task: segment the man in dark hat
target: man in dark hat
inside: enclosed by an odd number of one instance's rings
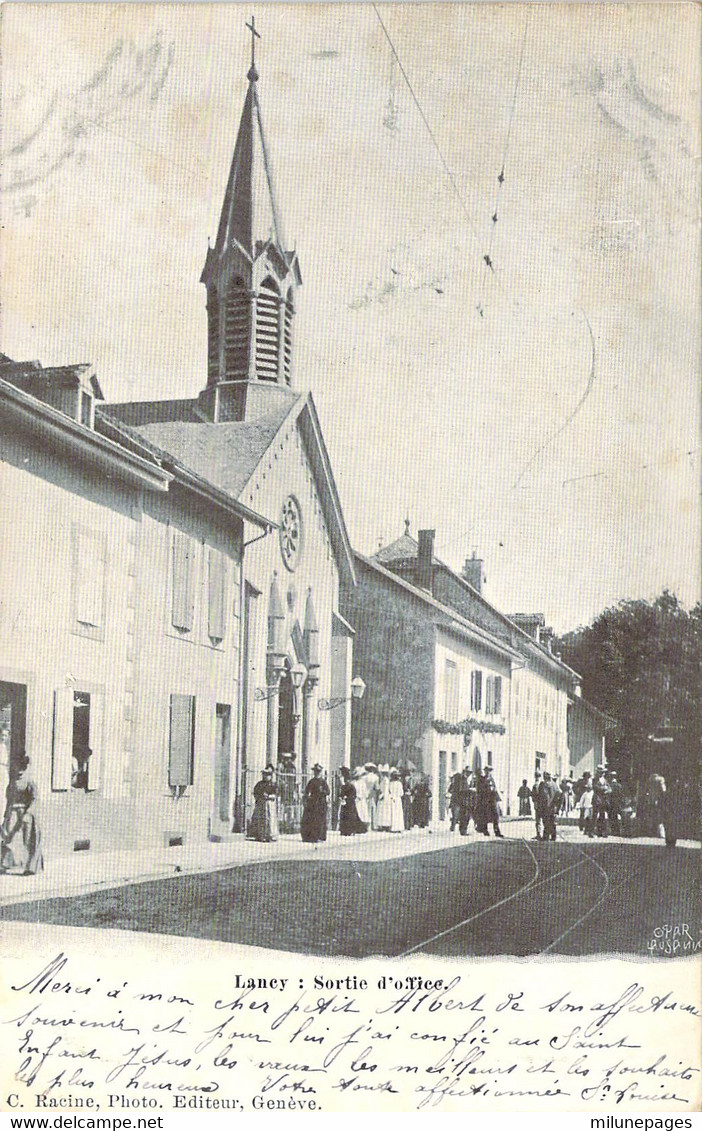
[[[499,805],[501,798],[494,780],[492,766],[487,766],[482,775],[478,776],[477,785],[478,790],[477,803],[481,825],[480,830],[484,835],[489,837],[488,825],[492,824],[495,838],[503,838],[499,825]]]
[[[534,806],[534,811],[536,831],[535,839],[540,840],[543,834],[543,820],[539,804],[539,789],[542,778],[540,770],[536,770],[535,774],[534,783],[532,787],[531,794]]]
[[[453,832],[458,827],[460,831],[462,815],[467,798],[467,786],[464,774],[456,772],[452,777],[448,789],[450,814],[451,818],[450,831]]]
[[[561,796],[556,782],[552,780],[550,772],[545,771],[538,792],[538,804],[543,823],[543,839],[556,841],[556,816],[560,803]]]

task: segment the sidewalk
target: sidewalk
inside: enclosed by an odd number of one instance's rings
[[[320,844],[303,843],[298,834],[282,835],[278,841],[270,843],[250,841],[241,836],[226,842],[209,842],[181,847],[96,853],[75,853],[47,861],[44,872],[34,876],[0,875],[0,905],[69,896],[161,878],[209,872],[279,860],[334,860],[363,861],[397,859],[417,854],[473,844],[496,848],[502,842],[471,832],[466,838],[450,832],[446,822],[429,829],[413,829],[397,834],[376,832],[345,838],[333,831],[329,833],[327,841]],[[505,818],[502,823],[506,839],[531,840],[535,831],[532,818]],[[599,842],[583,838],[575,826],[559,826],[560,837],[586,848]],[[610,837],[610,842],[662,845],[656,838],[625,839]],[[697,842],[683,841],[679,847],[698,847]]]

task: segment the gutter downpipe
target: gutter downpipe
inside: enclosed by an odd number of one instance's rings
[[[275,523],[270,522],[261,534],[247,541],[242,538],[242,549],[240,567],[239,594],[239,653],[237,703],[236,777],[237,791],[234,801],[237,819],[240,812],[243,826],[239,831],[246,833],[246,807],[245,784],[242,780],[246,767],[244,763],[245,754],[244,745],[244,712],[246,705],[243,699],[245,680],[244,666],[248,661],[248,657],[245,653],[244,643],[248,635],[248,625],[244,623],[247,615],[245,599],[245,554],[248,547],[266,538],[277,528]],[[245,525],[244,519],[241,526]]]

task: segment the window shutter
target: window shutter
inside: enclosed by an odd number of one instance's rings
[[[501,701],[502,697],[502,677],[496,676],[494,680],[494,714],[501,715],[502,711],[502,705]]]
[[[226,597],[227,565],[226,558],[216,550],[210,549],[209,553],[208,626],[208,632],[211,639],[221,641],[226,633]]]
[[[82,623],[94,627],[102,627],[104,614],[105,555],[104,538],[98,534],[74,529],[74,553],[73,570],[75,601],[75,619]]]
[[[70,686],[55,690],[54,698],[53,741],[52,760],[52,790],[59,791],[67,791],[71,790],[72,772],[73,705],[73,690]]]
[[[172,622],[173,626],[185,631],[191,631],[194,623],[194,573],[195,563],[194,559],[195,549],[190,539],[180,531],[174,531],[173,540],[173,577]]]
[[[103,755],[105,739],[104,712],[104,694],[92,692],[90,696],[89,743],[92,753],[88,763],[88,789],[91,793],[99,788],[101,779],[101,766]]]
[[[475,710],[480,711],[482,703],[482,671],[475,671],[475,689],[476,695]]]
[[[194,696],[175,694],[170,697],[169,783],[170,786],[184,787],[192,784],[193,780]]]

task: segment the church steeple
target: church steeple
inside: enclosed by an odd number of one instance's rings
[[[208,384],[199,401],[208,418],[217,421],[245,419],[266,411],[261,396],[262,388],[290,389],[292,378],[292,331],[296,289],[301,282],[296,253],[286,249],[258,96],[258,74],[255,63],[255,39],[259,37],[252,18],[248,26],[252,34],[252,57],[246,94],[214,248],[209,248],[201,280],[207,288],[208,338]]]

